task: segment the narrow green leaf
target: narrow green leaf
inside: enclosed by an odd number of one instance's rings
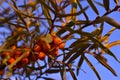
[[[120,23],[115,20],[114,19],[109,17],[105,17],[105,20],[106,22],[114,27],[117,27],[115,28],[120,29]]]
[[[73,57],[71,54],[71,57],[68,61],[67,63],[71,63],[81,55],[85,52],[83,51],[86,50],[89,46],[91,44],[85,44],[81,46],[83,47],[79,49],[81,50],[77,51],[78,52],[73,55]]]
[[[110,4],[109,0],[103,0],[104,6],[107,12],[108,10],[109,12],[109,2]]]
[[[101,59],[101,56],[97,55],[94,57],[104,66],[109,70],[116,76],[117,76],[116,72],[104,61],[106,60]]]
[[[98,24],[96,23],[101,23],[105,21],[106,22],[114,27],[117,27],[115,28],[120,29],[120,23],[115,20],[114,19],[107,16],[102,16],[104,17],[101,17],[97,19],[96,19],[95,23]]]
[[[77,79],[72,69],[71,68],[71,67],[68,63],[68,68],[71,75],[73,79],[73,80],[77,80]]]
[[[91,7],[95,12],[98,16],[99,14],[99,13],[97,9],[92,0],[87,0],[87,1]]]
[[[113,57],[114,57],[115,60],[119,62],[120,62],[117,58],[109,49],[104,46],[101,42],[94,38],[95,37],[90,34],[91,33],[80,31],[81,30],[76,30],[76,31],[69,28],[63,28],[66,30],[70,31],[72,33],[78,33],[79,34],[87,37],[95,43],[97,43],[100,48],[105,51],[105,52]]]
[[[77,67],[76,74],[79,75],[79,71],[83,63],[84,59],[82,55],[81,56],[78,63]]]
[[[71,21],[71,22],[68,23],[55,34],[58,36],[59,36],[67,31],[67,30],[64,29],[64,27],[68,27],[69,28],[73,26],[74,24],[75,26],[75,23]]]
[[[72,48],[79,44],[81,44],[81,46],[85,44],[89,44],[88,39],[89,38],[85,38],[83,39],[79,39],[74,42],[70,45],[70,48]]]
[[[98,44],[98,46],[108,54],[114,57],[114,59],[118,61],[119,62],[120,62],[114,54],[106,47],[100,42],[93,37],[90,33],[77,31],[77,33],[81,33],[79,34],[86,36],[93,41],[93,42]]]
[[[87,59],[88,58],[84,56],[84,59],[90,67],[94,72],[96,75],[98,79],[98,80],[102,80],[101,79],[98,72],[97,71],[90,61]]]
[[[64,17],[73,16],[77,16],[81,14],[87,10],[88,8],[88,6],[86,7],[80,11],[75,13],[67,14],[58,14],[58,17]]]
[[[67,59],[69,59],[71,55],[75,54],[76,51],[80,48],[81,44],[79,44],[75,46],[72,50],[67,53],[66,54],[66,55],[63,60],[64,63]]]

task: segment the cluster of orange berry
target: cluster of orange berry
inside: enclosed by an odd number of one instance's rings
[[[9,65],[16,61],[20,56],[24,54],[24,55],[20,61],[18,61],[16,65],[15,66],[15,67],[20,68],[24,65],[28,64],[29,63],[29,59],[28,58],[30,54],[30,49],[26,47],[17,47],[14,45],[10,47],[10,51],[4,51],[1,56],[2,56],[3,59],[7,59],[7,64]]]
[[[58,50],[60,49],[64,49],[65,44],[66,43],[62,42],[62,39],[56,36],[52,36],[52,41],[53,42],[49,43],[42,39],[41,38],[37,40],[34,44],[33,48],[31,49],[27,47],[17,47],[16,45],[12,45],[10,48],[10,51],[3,51],[2,55],[1,55],[3,60],[6,59],[8,60],[6,61],[8,65],[12,64],[13,63],[17,60],[18,60],[18,58],[22,56],[23,55],[24,55],[20,60],[15,63],[13,67],[14,67],[14,69],[23,67],[23,66],[27,65],[32,61],[34,62],[38,60],[38,59],[43,60],[44,60],[47,55],[51,55],[55,57],[58,56]]]
[[[58,50],[60,49],[64,49],[65,44],[66,43],[62,42],[62,39],[56,36],[52,36],[52,42],[50,43],[45,42],[44,40],[40,39],[37,41],[36,41],[35,45],[34,43],[33,51],[39,53],[37,55],[40,60],[44,60],[46,56],[47,55],[58,56]]]

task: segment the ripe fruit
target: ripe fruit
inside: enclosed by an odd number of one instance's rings
[[[41,51],[41,47],[37,44],[35,44],[33,48],[34,51],[36,52],[40,52]]]
[[[61,43],[59,46],[60,49],[64,49],[65,45],[65,43]]]
[[[4,52],[3,51],[2,56],[3,58],[8,57],[10,54],[10,52],[6,52],[8,51]]]
[[[13,51],[14,50],[16,49],[16,45],[14,45],[10,47]]]
[[[14,55],[21,55],[22,53],[22,52],[18,50],[16,51],[15,51]]]
[[[12,64],[15,60],[15,59],[11,57],[11,58],[8,59],[8,64]]]
[[[23,57],[28,57],[30,55],[30,51],[26,51],[24,54],[26,55]]]
[[[28,64],[29,62],[28,58],[23,58],[22,61],[23,64]]]
[[[53,43],[56,45],[58,45],[63,42],[62,41],[60,38],[54,38]]]
[[[40,60],[44,60],[46,56],[47,55],[43,52],[39,52],[38,55],[37,55]]]

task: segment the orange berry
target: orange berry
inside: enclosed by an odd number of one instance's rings
[[[28,58],[23,58],[22,61],[23,64],[28,64],[29,62]]]
[[[10,47],[10,49],[15,50],[16,49],[16,45],[14,45]]]
[[[54,38],[53,43],[56,45],[58,45],[63,42],[62,41],[60,38]]]
[[[22,53],[22,52],[17,50],[17,52],[16,50],[14,54],[17,55],[21,55]]]
[[[40,52],[41,51],[41,47],[37,44],[35,44],[33,48],[34,51],[36,52]]]
[[[26,53],[25,57],[28,57],[30,55],[30,51],[26,51],[25,55]]]
[[[39,52],[38,55],[37,55],[40,60],[44,60],[46,56],[47,55],[43,52]]]
[[[64,49],[65,45],[65,43],[61,43],[59,46],[60,49]]]
[[[12,64],[15,60],[15,59],[11,57],[11,58],[8,59],[8,64]]]
[[[15,60],[16,59],[20,57],[20,55],[14,55]]]
[[[8,51],[2,53],[2,57],[4,58],[10,55],[10,52],[6,52]]]

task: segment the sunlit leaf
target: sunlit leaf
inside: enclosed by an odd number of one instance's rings
[[[108,40],[109,37],[116,28],[114,26],[109,32],[102,37],[100,41],[103,42],[106,40]]]
[[[77,12],[77,5],[76,0],[73,0],[72,5],[72,10],[71,8],[72,11],[71,12],[72,14]],[[71,18],[73,21],[74,23],[76,20],[76,16],[70,16],[73,18]]]
[[[120,45],[120,40],[116,40],[118,41],[114,41],[110,43],[107,45],[105,46],[108,48],[114,47],[115,46]]]
[[[119,4],[119,0],[114,0],[114,1],[116,4],[117,6]]]
[[[97,9],[92,0],[87,0],[87,1],[96,14],[99,15],[99,13]]]

